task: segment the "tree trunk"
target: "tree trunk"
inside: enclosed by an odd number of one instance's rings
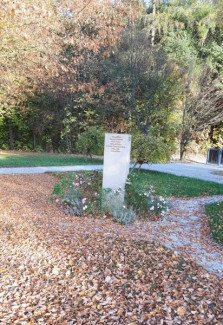
[[[180,159],[181,161],[184,157],[186,153],[187,149],[187,147],[191,139],[191,134],[190,129],[186,129],[182,130],[182,131],[180,143]]]
[[[180,148],[180,160],[182,161],[185,155],[186,151],[186,142],[185,144],[184,134],[181,135]]]
[[[185,138],[184,140],[185,134],[185,117],[186,111],[185,107],[186,97],[184,103],[183,115],[182,122],[182,126],[180,138],[180,160],[182,160],[186,150],[185,145]]]
[[[33,133],[33,150],[36,151],[36,135],[37,134]]]
[[[189,90],[190,81],[188,80],[187,79],[185,98],[184,97],[183,109],[182,126],[180,140],[180,160],[182,160],[186,152],[186,146],[187,146],[189,142],[190,134],[188,126],[188,120],[187,115]]]
[[[73,148],[72,144],[71,135],[67,133],[66,134],[66,143],[67,151],[68,153],[72,153],[73,152]]]
[[[155,31],[156,33],[155,27],[155,23],[156,7],[156,0],[153,0],[152,3],[152,8],[153,22],[151,34],[151,45],[154,46],[155,38]]]
[[[9,135],[10,149],[13,150],[15,149],[14,142],[14,135],[12,123],[10,118],[8,118]]]

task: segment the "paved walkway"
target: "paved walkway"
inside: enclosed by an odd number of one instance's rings
[[[102,165],[78,165],[76,166],[55,166],[27,167],[14,167],[4,168],[0,168],[0,174],[39,174],[49,172],[61,172],[74,171],[93,170],[100,170],[104,169]]]
[[[177,162],[177,163],[155,164],[147,165],[149,164],[145,164],[142,166],[144,170],[145,169],[162,172],[168,173],[180,176],[195,178],[218,183],[223,184],[223,166],[209,165],[197,163],[183,163]],[[222,175],[218,175],[212,174],[215,172],[222,172]]]
[[[145,164],[141,167],[144,169],[162,172],[168,173],[180,176],[191,177],[223,184],[223,175],[217,175],[213,174],[214,172],[223,171],[223,166],[208,165],[195,163],[182,163],[153,164],[149,165]],[[88,170],[102,170],[104,166],[100,165],[79,165],[77,166],[59,166],[37,167],[26,167],[4,168],[0,168],[0,174],[30,174],[34,173],[57,172],[75,171]]]

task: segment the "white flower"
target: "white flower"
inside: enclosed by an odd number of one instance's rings
[[[154,211],[154,206],[150,207],[151,212],[153,209]]]

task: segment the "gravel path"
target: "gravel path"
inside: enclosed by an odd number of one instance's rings
[[[108,225],[106,220],[95,220],[88,218],[84,221],[85,232],[89,234],[92,232],[92,228],[100,234],[104,233],[108,236],[114,237],[115,236],[128,239],[130,238],[138,240],[158,241],[164,246],[185,257],[193,259],[199,265],[208,271],[222,278],[223,278],[223,247],[213,241],[210,230],[208,217],[205,214],[204,208],[206,204],[223,200],[223,195],[218,196],[206,197],[198,197],[191,199],[171,199],[169,203],[173,206],[164,220],[155,222],[145,222],[137,221],[130,225],[125,227],[121,227],[114,223]],[[66,222],[59,224],[64,228],[73,228],[72,218]],[[75,229],[82,228],[83,224],[75,224]]]
[[[145,231],[148,231],[148,238],[152,238],[161,242],[165,246],[176,251],[181,254],[188,257],[193,258],[196,262],[207,270],[223,278],[223,246],[219,245],[213,241],[210,230],[208,217],[205,214],[205,205],[209,203],[221,201],[223,200],[223,196],[203,197],[189,199],[173,199],[169,202],[174,206],[170,211],[169,215],[162,221],[150,223],[149,225],[145,227]]]

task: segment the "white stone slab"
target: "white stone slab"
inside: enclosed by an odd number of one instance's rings
[[[125,134],[116,134],[106,133],[105,136],[104,157],[103,176],[103,188],[110,188],[113,190],[123,189],[124,191],[126,181],[129,171],[130,160],[131,140],[131,135]]]

